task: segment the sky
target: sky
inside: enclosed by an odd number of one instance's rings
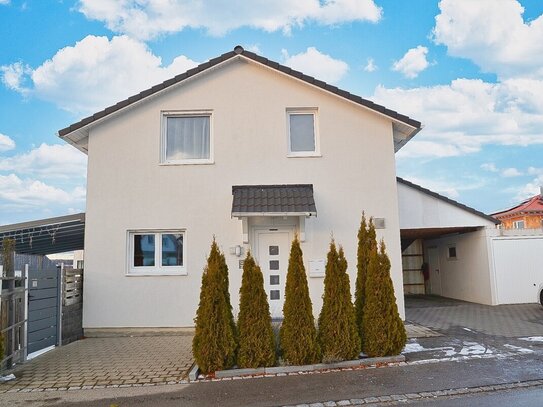
[[[424,129],[397,153],[397,175],[486,213],[497,212],[539,192],[543,179],[543,0],[297,0],[209,1],[137,0],[0,0],[0,225],[85,211],[86,156],[58,138],[57,131],[103,108],[234,48],[238,43],[245,48],[421,121]]]

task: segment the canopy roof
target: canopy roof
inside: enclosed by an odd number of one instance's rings
[[[22,254],[28,254],[43,255],[78,250],[84,249],[85,213],[76,214],[51,218],[32,221],[15,224],[0,226],[0,242],[7,238],[11,238],[15,240],[15,252]]]

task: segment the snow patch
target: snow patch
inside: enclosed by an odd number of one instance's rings
[[[519,347],[514,345],[506,344],[503,346],[513,351],[515,351],[521,353],[533,353],[534,351],[530,349]]]
[[[532,337],[527,337],[519,338],[520,340],[534,342],[543,342],[543,336],[534,336]]]

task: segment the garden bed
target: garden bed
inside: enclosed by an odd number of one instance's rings
[[[366,358],[330,363],[322,363],[307,365],[303,365],[285,366],[237,369],[238,368],[217,371],[213,374],[206,375],[200,374],[197,364],[194,366],[189,375],[189,381],[192,382],[202,380],[216,380],[238,378],[283,376],[289,374],[306,374],[312,372],[320,372],[333,370],[352,369],[371,367],[377,367],[405,362],[405,355],[397,355],[397,356]]]

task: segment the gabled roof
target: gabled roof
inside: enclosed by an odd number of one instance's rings
[[[245,58],[292,77],[355,103],[382,115],[389,117],[395,125],[395,149],[398,150],[421,129],[421,123],[397,112],[329,84],[246,50],[238,45],[231,51],[223,54],[187,71],[106,108],[71,125],[58,131],[59,137],[86,153],[86,146],[80,142],[87,137],[89,127],[107,117],[147,98],[221,64],[234,58]]]
[[[426,194],[455,206],[468,212],[472,214],[476,215],[496,224],[500,224],[502,222],[495,218],[484,213],[453,200],[423,187],[418,185],[397,176],[397,182],[405,185],[422,192]]]
[[[305,215],[316,216],[316,207],[314,199],[312,184],[289,184],[287,185],[248,185],[232,186],[232,192],[233,196],[232,215],[237,217],[250,216]]]
[[[519,214],[543,214],[543,195],[539,194],[530,198],[511,208],[506,210],[494,213],[491,215],[499,219],[500,219],[512,216]]]

